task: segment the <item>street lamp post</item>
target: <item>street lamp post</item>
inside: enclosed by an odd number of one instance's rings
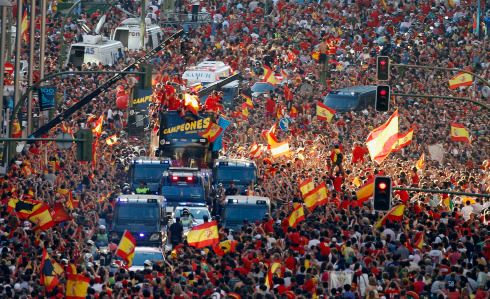
[[[4,77],[6,57],[6,53],[8,53],[7,48],[6,40],[7,30],[8,8],[11,4],[10,1],[4,0],[0,0],[1,20],[1,24],[0,47],[0,136],[3,132],[3,109],[4,81]]]
[[[35,63],[34,57],[35,51],[36,14],[36,0],[31,0],[30,19],[30,32],[29,57],[28,83],[30,87],[33,83],[34,79],[33,74]],[[33,96],[32,90],[28,92],[27,118],[27,135],[30,135],[32,130],[32,94]]]

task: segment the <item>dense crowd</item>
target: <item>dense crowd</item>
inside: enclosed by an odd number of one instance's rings
[[[278,109],[293,119],[288,131],[276,131],[279,140],[289,140],[290,156],[273,158],[266,152],[256,159],[260,182],[253,192],[270,198],[275,208],[261,223],[249,223],[240,231],[220,230],[220,240],[237,240],[235,249],[220,257],[210,248],[197,250],[184,244],[168,254],[165,263],[151,265],[138,274],[94,262],[100,218],[110,223],[114,199],[120,191],[120,184],[126,180],[124,158],[137,153],[148,141],[128,138],[121,132],[126,125],[127,111],[115,108],[116,90],[105,92],[63,124],[65,130],[92,126],[102,113],[106,116],[94,164],[75,161],[75,148],[60,151],[53,142],[38,142],[27,147],[11,161],[8,174],[2,178],[0,232],[0,294],[6,298],[63,298],[65,293],[65,274],[59,275],[60,283],[48,292],[41,281],[40,264],[44,249],[68,273],[73,264],[79,273],[91,279],[87,298],[239,298],[477,298],[490,298],[490,229],[482,214],[489,206],[489,199],[399,191],[394,192],[394,204],[403,203],[406,208],[402,219],[374,227],[381,215],[369,203],[357,204],[356,190],[375,175],[390,175],[396,186],[441,189],[474,193],[490,193],[488,111],[472,103],[429,98],[395,97],[390,105],[400,112],[400,133],[414,127],[414,137],[410,146],[390,155],[381,165],[371,162],[364,143],[370,131],[385,122],[394,109],[387,113],[376,112],[371,108],[359,112],[338,113],[330,123],[316,119],[315,103],[330,90],[349,86],[376,84],[375,61],[377,54],[389,55],[393,63],[429,65],[467,69],[490,81],[489,16],[482,18],[480,37],[473,33],[474,4],[469,1],[387,1],[231,1],[201,1],[199,10],[211,13],[213,22],[190,29],[183,46],[173,45],[151,61],[163,79],[181,75],[185,67],[206,59],[224,61],[243,74],[250,84],[263,79],[259,65],[269,65],[288,81],[294,97],[288,107],[281,87],[267,98],[254,99],[254,106],[246,120],[232,111],[223,112],[234,124],[225,131],[223,154],[233,157],[248,157],[253,143],[267,144],[261,134],[276,124]],[[468,97],[489,105],[490,100],[482,94],[484,83],[477,80],[471,87],[449,90],[446,82],[455,73],[393,67],[390,84],[395,92]],[[33,225],[7,210],[11,198],[31,198],[45,202],[52,208],[62,203],[71,218],[45,231],[33,229]],[[51,14],[48,21],[47,73],[57,71],[60,46],[81,38],[80,22]],[[317,184],[325,182],[329,190],[329,203],[307,213],[306,219],[295,228],[289,227],[287,220],[295,203],[302,203],[298,182],[311,177]],[[65,76],[52,82],[58,87],[59,112],[70,106],[106,79],[107,75]],[[471,133],[472,144],[450,141],[449,126],[451,122],[463,123]],[[328,73],[324,78],[319,63],[311,56],[323,43],[329,44]],[[82,69],[119,70],[143,52],[127,52],[116,66],[84,65]],[[111,8],[104,30],[107,34],[126,16],[119,9]],[[342,171],[333,165],[331,155],[336,146],[343,151]],[[265,283],[268,270],[275,261],[281,264],[269,289]],[[176,1],[176,10],[190,12],[195,1]],[[88,16],[82,13],[79,18],[94,27],[101,12]],[[104,143],[104,137],[118,133],[119,141],[115,146]],[[130,75],[120,85],[129,90],[137,82]],[[137,3],[121,1],[122,8],[137,12]],[[425,166],[418,170],[415,165],[423,152],[426,157]],[[339,283],[341,273],[352,275],[352,281]],[[435,145],[443,152],[442,158],[428,149]],[[413,245],[421,233],[424,241],[422,245]],[[50,131],[53,137],[62,127]],[[64,23],[64,36],[58,31]],[[163,20],[165,13],[155,16]]]

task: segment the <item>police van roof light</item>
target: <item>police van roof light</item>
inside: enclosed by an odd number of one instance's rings
[[[121,202],[128,202],[128,199],[126,198],[119,198],[118,201]]]

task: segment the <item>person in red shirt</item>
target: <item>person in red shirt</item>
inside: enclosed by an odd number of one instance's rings
[[[223,110],[223,106],[219,103],[221,101],[221,97],[219,93],[217,91],[213,91],[213,93],[206,99],[204,107],[206,111],[214,112],[218,112],[221,110]]]
[[[356,142],[353,147],[352,154],[352,160],[351,162],[355,164],[356,163],[364,163],[364,156],[366,153],[365,149],[358,143]]]

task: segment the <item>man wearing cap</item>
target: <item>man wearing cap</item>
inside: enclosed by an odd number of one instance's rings
[[[181,221],[183,227],[189,228],[192,226],[193,222],[193,218],[188,209],[186,208],[185,207],[182,211]]]

